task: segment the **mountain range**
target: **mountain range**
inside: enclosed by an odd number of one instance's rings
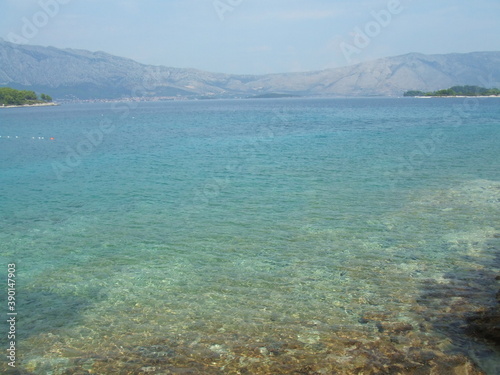
[[[379,59],[350,66],[311,72],[258,75],[245,75],[214,73],[198,70],[146,65],[127,58],[119,57],[102,52],[15,44],[0,39],[0,85],[48,93],[56,99],[112,99],[129,97],[244,97],[274,93],[307,96],[400,96],[408,90],[433,91],[457,85],[473,85],[492,87],[500,85],[500,52],[479,52],[430,55],[415,53]]]

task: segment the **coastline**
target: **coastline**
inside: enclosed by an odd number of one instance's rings
[[[414,98],[424,99],[431,98],[500,98],[500,96],[496,95],[484,96],[480,95],[472,96],[463,96],[459,95],[451,96],[442,96],[434,95],[431,95],[427,96],[415,96]]]
[[[33,104],[15,105],[0,105],[0,108],[15,108],[34,107],[55,106],[59,106],[60,104],[52,102],[48,103],[39,103]]]

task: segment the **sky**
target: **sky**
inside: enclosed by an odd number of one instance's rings
[[[484,51],[500,51],[500,0],[0,0],[0,38],[17,43],[102,51],[148,64],[182,68],[193,68],[213,72],[240,74],[262,74],[312,71],[339,67],[380,58],[418,52],[427,54]]]

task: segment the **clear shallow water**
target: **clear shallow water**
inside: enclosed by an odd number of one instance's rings
[[[382,360],[398,362],[393,353],[408,354],[412,347],[430,348],[442,354],[465,353],[493,374],[498,368],[498,352],[463,335],[462,315],[492,303],[499,266],[497,237],[500,232],[500,104],[498,99],[435,99],[429,100],[405,99],[308,99],[143,103],[128,109],[126,104],[86,104],[44,108],[5,109],[0,112],[0,249],[4,266],[15,261],[18,271],[19,367],[36,374],[90,371],[94,373],[176,373],[181,368],[206,373],[291,373],[297,369],[306,373],[377,368]],[[360,346],[371,349],[371,356],[359,355]],[[99,130],[100,124],[108,124],[106,133]]]

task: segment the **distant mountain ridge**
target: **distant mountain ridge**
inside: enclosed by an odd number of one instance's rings
[[[407,90],[433,91],[457,85],[476,85],[486,87],[500,86],[500,52],[476,52],[461,54],[427,55],[416,53],[379,59],[350,66],[313,72],[258,75],[243,75],[214,73],[198,70],[146,65],[135,61],[101,52],[15,44],[0,39],[0,86],[8,86],[18,89],[26,89],[48,93],[57,99],[94,99],[101,98],[185,96],[192,97],[243,97],[274,93],[310,96],[401,96]]]

